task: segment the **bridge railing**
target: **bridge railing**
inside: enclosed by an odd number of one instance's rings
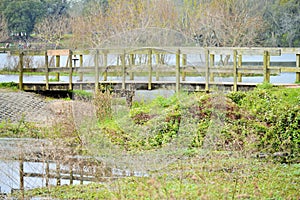
[[[254,74],[264,76],[264,82],[270,82],[270,78],[271,74],[279,74],[282,72],[289,72],[296,73],[296,82],[300,82],[300,48],[236,48],[232,47],[214,48],[188,47],[146,47],[144,48],[126,48],[104,49],[78,50],[58,50],[36,51],[21,51],[12,53],[19,56],[19,87],[23,90],[23,76],[24,72],[41,72],[45,73],[45,87],[40,89],[45,90],[49,90],[49,73],[55,72],[57,81],[59,81],[59,73],[63,72],[68,73],[69,77],[68,90],[73,90],[73,76],[75,72],[80,74],[79,81],[83,81],[83,73],[93,73],[95,78],[94,88],[99,90],[99,85],[100,75],[104,82],[109,82],[107,78],[109,74],[118,72],[121,76],[121,88],[126,90],[127,76],[129,73],[130,81],[134,81],[134,74],[138,74],[137,65],[139,65],[147,75],[148,90],[152,89],[154,73],[157,81],[162,72],[167,72],[172,73],[175,78],[174,84],[177,92],[181,89],[181,85],[186,82],[186,77],[191,73],[205,76],[205,90],[209,90],[211,85],[214,81],[216,75],[221,74],[233,77],[233,90],[236,91],[240,82],[242,82],[242,77],[249,74]],[[27,55],[45,55],[45,66],[41,68],[24,68],[24,63],[23,58]],[[286,66],[286,63],[280,66],[275,66],[271,65],[271,56],[280,56],[283,54],[294,54],[296,58],[295,62],[290,62],[287,64],[293,66]],[[200,55],[204,56],[203,62],[199,64],[190,64],[188,57],[190,55]],[[263,60],[261,63],[257,61],[253,62],[243,62],[243,56],[262,56]],[[172,55],[174,59],[174,63],[166,65],[158,59],[163,55]],[[88,55],[93,57],[93,66],[83,66],[83,56]],[[216,64],[216,57],[228,56],[230,61],[226,61],[220,66]],[[60,56],[67,56],[67,64],[63,67],[60,66]],[[49,67],[49,56],[55,57],[56,62],[55,67]],[[116,61],[112,64],[108,64],[108,56],[115,55]],[[136,60],[141,54],[145,62],[141,63]],[[79,67],[76,66],[76,62],[79,62]],[[162,66],[162,71],[159,66]]]

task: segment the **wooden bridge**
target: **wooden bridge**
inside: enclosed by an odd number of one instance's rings
[[[214,88],[219,87],[234,91],[241,90],[247,90],[255,86],[260,83],[249,83],[243,82],[243,77],[252,75],[263,76],[263,82],[270,82],[270,76],[279,74],[283,72],[296,73],[296,82],[300,82],[300,48],[237,48],[231,47],[213,48],[191,47],[146,47],[142,48],[129,48],[74,50],[65,49],[41,51],[11,51],[10,54],[19,56],[19,88],[28,91],[68,91],[76,89],[85,90],[97,90],[101,88],[110,88],[114,90],[151,90],[161,88],[173,89],[177,92],[182,91],[208,91]],[[24,57],[34,55],[43,55],[45,58],[44,66],[40,67],[25,66]],[[24,74],[28,73],[37,72],[42,73],[46,79],[42,82],[27,83],[23,81]],[[271,61],[271,57],[279,57],[285,54],[291,54],[295,55],[296,60],[289,62],[275,62]],[[248,57],[255,56],[261,56],[262,60],[258,61],[244,62],[242,58],[246,56]],[[231,77],[232,82],[221,82],[216,81],[216,77]],[[201,77],[203,81],[188,81],[187,79],[192,76],[197,78]],[[68,77],[68,82],[64,82],[60,81],[60,73]],[[61,57],[67,57],[66,64],[62,66],[61,61]],[[88,66],[84,66],[84,61],[88,56],[90,60]],[[84,81],[84,76],[95,79],[92,81]],[[48,79],[51,74],[55,74],[55,80]],[[195,62],[191,61],[193,57],[202,58]],[[285,86],[294,86],[297,84],[279,84]],[[112,76],[119,77],[115,80],[108,80]],[[170,80],[161,80],[164,76],[168,76]],[[78,81],[73,81],[74,77],[78,77]]]

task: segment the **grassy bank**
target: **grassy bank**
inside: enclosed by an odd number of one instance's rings
[[[62,199],[300,199],[299,189],[300,185],[300,164],[285,165],[256,159],[236,157],[232,155],[229,155],[211,152],[209,154],[205,153],[199,153],[195,156],[176,162],[157,173],[151,173],[151,177],[132,177],[124,178],[99,184],[95,184],[71,186],[52,187],[30,191],[26,195],[27,197],[34,196],[41,196]]]
[[[72,145],[84,147],[82,154],[95,157],[110,166],[136,172],[143,172],[146,176],[121,177],[116,179],[108,178],[106,182],[86,185],[51,187],[26,191],[25,197],[39,196],[62,199],[300,199],[300,175],[300,89],[280,88],[267,84],[263,84],[253,91],[225,93],[220,91],[209,94],[205,93],[185,94],[176,95],[169,98],[159,97],[150,102],[146,101],[134,102],[131,108],[112,98],[110,93],[98,93],[93,100],[97,119],[93,124],[90,118],[84,123],[76,124],[76,130],[72,129],[72,137],[76,137]],[[68,139],[57,131],[55,137]],[[75,111],[84,113],[83,110]]]

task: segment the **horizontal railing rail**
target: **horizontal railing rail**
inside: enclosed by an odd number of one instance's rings
[[[107,81],[108,73],[118,73],[121,78],[122,84],[121,88],[126,90],[126,82],[133,81],[136,75],[143,73],[147,80],[143,80],[149,84],[147,89],[151,90],[153,83],[153,77],[155,77],[155,81],[159,81],[159,78],[165,73],[171,74],[175,79],[175,90],[179,92],[183,83],[188,75],[191,74],[200,76],[200,73],[205,79],[205,90],[210,90],[210,83],[213,83],[215,76],[226,74],[233,77],[233,90],[237,91],[238,83],[242,82],[243,75],[259,75],[264,77],[263,82],[270,82],[270,76],[279,74],[283,72],[296,73],[296,82],[300,82],[300,48],[246,48],[227,47],[213,48],[191,47],[145,47],[141,48],[125,48],[103,49],[75,50],[64,49],[41,51],[11,51],[10,54],[19,56],[19,87],[24,90],[23,74],[29,72],[40,72],[45,73],[45,90],[49,90],[49,73],[56,73],[56,79],[59,83],[59,73],[67,73],[69,77],[69,90],[73,90],[73,77],[76,72],[80,75],[79,81],[83,82],[83,74],[88,73],[93,75],[95,79],[94,85],[95,90],[99,89],[100,75],[102,80]],[[24,68],[24,57],[29,55],[43,55],[45,58],[45,63],[43,67],[35,68]],[[271,61],[271,57],[276,57],[280,58],[283,54],[291,54],[295,55],[295,60],[284,61],[276,58],[276,62]],[[192,64],[187,57],[191,55],[201,55],[202,59],[200,63]],[[243,56],[260,56],[263,61],[243,61]],[[83,57],[87,55],[93,60],[89,66],[83,66]],[[165,63],[160,59],[166,55],[173,56],[173,63]],[[67,57],[67,63],[61,67],[61,56]],[[49,57],[53,60],[55,57],[55,67],[49,65]],[[114,56],[113,64],[108,63],[108,56]],[[216,57],[224,58],[221,64],[216,61]]]

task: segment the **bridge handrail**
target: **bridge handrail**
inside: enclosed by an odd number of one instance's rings
[[[264,82],[270,82],[270,75],[282,72],[292,72],[296,73],[296,81],[300,83],[300,48],[261,48],[257,47],[253,48],[241,47],[222,47],[218,48],[188,47],[144,47],[140,48],[93,49],[89,50],[73,50],[68,49],[52,50],[43,51],[43,55],[45,56],[45,68],[25,69],[23,60],[25,55],[40,53],[36,51],[18,51],[19,59],[19,70],[20,74],[19,79],[19,87],[23,89],[23,73],[34,71],[45,72],[46,80],[46,90],[49,90],[49,72],[69,72],[69,90],[73,90],[73,86],[72,82],[73,72],[78,72],[82,74],[85,72],[91,72],[95,73],[95,89],[97,89],[99,85],[100,69],[106,69],[103,73],[104,81],[106,81],[109,70],[114,70],[122,73],[122,88],[125,89],[127,72],[133,73],[134,72],[127,69],[137,64],[134,63],[132,55],[137,54],[143,54],[147,55],[147,61],[144,66],[147,70],[148,74],[148,89],[151,89],[152,81],[153,69],[155,65],[152,60],[152,55],[165,54],[171,54],[175,55],[176,64],[172,66],[176,76],[176,91],[180,91],[180,76],[182,76],[182,81],[185,81],[186,73],[191,72],[191,67],[187,63],[187,54],[205,54],[205,63],[203,67],[197,68],[196,72],[205,73],[206,88],[204,89],[209,90],[209,83],[214,80],[214,74],[219,73],[232,74],[234,79],[234,85],[233,90],[237,91],[237,82],[242,82],[242,74],[262,74],[264,77]],[[271,56],[279,56],[285,53],[289,53],[292,52],[296,54],[296,67],[287,67],[271,66]],[[263,55],[263,61],[261,66],[244,66],[242,60],[243,55]],[[221,67],[215,66],[215,55],[229,55],[233,56],[233,60],[232,65],[224,66]],[[59,63],[57,63],[55,68],[49,66],[48,56],[55,56],[58,58],[61,56],[68,56],[66,67],[61,67]],[[83,67],[83,53],[87,53],[88,52],[93,53],[95,66],[89,67]],[[107,58],[108,54],[117,54],[120,60],[120,62],[115,65],[108,65]],[[72,61],[76,62],[72,57],[73,55],[77,55],[82,52],[76,60],[79,60],[80,64],[79,68],[73,65]],[[102,56],[103,60],[102,66],[99,65],[99,56]],[[126,56],[130,59],[126,61]],[[17,52],[12,53],[17,54]]]

